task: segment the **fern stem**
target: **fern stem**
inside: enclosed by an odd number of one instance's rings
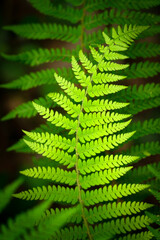
[[[87,235],[88,233],[89,240],[93,240],[92,235],[91,235],[88,222],[85,216],[84,207],[84,205],[81,194],[81,185],[79,180],[80,174],[78,167],[79,155],[77,147],[79,139],[78,134],[78,130],[80,126],[80,116],[79,114],[78,119],[76,134],[76,145],[75,149],[76,155],[76,161],[75,168],[77,175],[77,179],[78,193],[79,197],[78,195],[80,206],[81,206],[82,216],[84,223],[85,226],[87,230]],[[87,86],[84,98],[82,102],[81,109],[81,113],[83,110],[83,103],[88,91],[88,87]]]

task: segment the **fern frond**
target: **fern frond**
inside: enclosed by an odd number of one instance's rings
[[[111,10],[107,10],[102,13],[96,14],[93,16],[90,15],[86,17],[85,26],[86,29],[91,29],[99,26],[113,24],[122,24],[120,25],[131,24],[143,25],[145,26],[146,25],[158,23],[160,21],[160,17],[158,15],[150,14],[152,13],[147,13],[136,11],[130,11],[118,9],[116,5],[116,8],[112,8]]]
[[[57,5],[59,6],[54,7],[50,0],[45,1],[45,0],[40,1],[40,2],[37,0],[30,0],[30,2],[34,8],[35,8],[40,12],[46,15],[51,16],[57,18],[66,20],[72,23],[78,23],[76,22],[80,21],[82,14],[82,9],[78,9],[67,6],[63,7],[62,5]]]
[[[69,152],[73,152],[75,148],[76,142],[75,144],[76,140],[75,138],[72,138],[72,140],[68,139],[64,137],[62,137],[56,134],[54,134],[47,132],[41,132],[43,133],[35,132],[31,132],[23,131],[27,136],[36,142],[44,144],[45,142],[45,146],[51,146],[49,147],[55,146],[53,147],[59,148],[65,150],[67,150]]]
[[[129,79],[142,78],[146,78],[156,76],[160,71],[160,64],[158,62],[154,62],[144,61],[146,62],[133,63],[129,68],[124,70],[123,74],[126,74],[128,78]]]
[[[80,113],[80,104],[77,105],[72,102],[69,98],[62,94],[56,93],[52,93],[48,94],[48,96],[49,97],[61,107],[69,114],[70,114],[72,118],[76,118]]]
[[[159,180],[160,180],[160,176],[159,173],[155,167],[152,166],[154,165],[148,165],[148,168],[151,173]]]
[[[115,99],[119,100],[123,98],[124,99],[129,101],[138,100],[145,100],[160,96],[160,84],[150,83],[148,83],[144,85],[142,84],[139,86],[133,85],[135,86],[130,86],[126,89],[122,90],[120,93],[116,94],[115,95]]]
[[[21,53],[17,55],[11,55],[3,53],[1,53],[1,56],[6,59],[9,60],[15,61],[30,65],[31,66],[36,66],[44,63],[58,61],[70,62],[70,59],[72,55],[75,55],[76,57],[76,53],[79,51],[79,47],[77,47],[77,49],[72,50],[68,50],[64,48],[60,49],[59,48],[55,49],[52,48],[50,49],[41,48],[25,52]]]
[[[78,191],[77,187],[75,188],[61,187],[59,186],[57,187],[53,185],[53,186],[48,185],[48,187],[43,186],[41,187],[34,188],[27,191],[24,191],[13,195],[17,198],[27,200],[37,200],[52,199],[52,201],[57,202],[63,202],[75,204],[78,202]]]
[[[78,88],[72,83],[61,77],[56,74],[54,74],[55,78],[57,82],[64,91],[66,93],[76,102],[81,102],[83,99],[85,95],[85,91],[84,89],[82,90],[79,88]]]
[[[141,38],[146,38],[147,37],[154,36],[160,33],[160,31],[159,24],[156,25],[156,24],[152,25],[151,27],[141,34]]]
[[[137,38],[138,35],[148,28],[147,26],[141,26],[131,25],[127,26],[125,23],[124,28],[121,28],[119,25],[117,30],[116,32],[115,28],[112,28],[112,36],[113,40],[108,42],[108,36],[106,39],[106,34],[103,34],[103,35],[105,39],[106,44],[109,44],[111,52],[112,51],[123,51],[127,49],[129,45],[133,42],[133,40]],[[113,43],[117,45],[118,46],[114,46]]]
[[[157,142],[146,142],[144,145],[144,143],[137,145],[134,146],[129,149],[125,152],[126,154],[135,156],[139,156],[139,160],[140,159],[153,155],[159,154],[160,152],[160,144],[157,140]]]
[[[78,207],[76,207],[68,209],[64,212],[60,212],[53,218],[52,216],[45,219],[45,221],[40,221],[39,225],[38,225],[37,229],[34,229],[30,232],[25,235],[25,240],[33,240],[41,238],[43,240],[50,239],[51,237],[53,238],[56,234],[57,231],[60,230],[61,227],[69,222],[77,211],[78,211]]]
[[[155,236],[157,240],[160,239],[160,230],[159,229],[155,229],[149,226],[148,225],[148,230],[149,228],[150,232],[153,232],[151,233]]]
[[[50,108],[46,108],[38,104],[34,103],[33,104],[33,105],[36,110],[39,114],[43,116],[43,118],[48,119],[46,120],[57,126],[60,126],[66,129],[71,130],[70,133],[71,134],[73,134],[76,130],[77,124],[77,120],[71,120],[68,118],[62,115],[61,113],[55,112],[54,111],[49,109]]]
[[[79,161],[79,167],[80,173],[85,175],[87,173],[96,172],[102,170],[118,167],[123,166],[129,164],[134,161],[138,159],[139,158],[135,156],[119,155],[106,155],[105,157],[103,156],[89,159],[86,161],[85,159],[84,161],[82,160]]]
[[[128,106],[128,103],[124,103],[120,102],[106,100],[102,99],[103,100],[89,100],[87,101],[86,97],[83,103],[84,107],[84,109],[87,113],[90,112],[101,112],[105,111],[110,110],[120,109],[125,107]]]
[[[88,113],[83,114],[82,112],[80,115],[80,123],[83,128],[91,127],[94,126],[108,123],[112,123],[120,121],[130,117],[132,115],[126,114],[120,114],[112,112],[108,112],[104,111],[102,112],[95,113],[97,112],[91,113],[86,114]]]
[[[17,152],[22,152],[29,153],[33,151],[25,144],[24,139],[27,140],[29,140],[29,137],[25,136],[24,137],[19,140],[19,141],[8,148],[7,151],[13,151],[13,150]],[[52,124],[48,123],[46,124],[42,124],[38,127],[32,130],[32,132],[38,132],[42,133],[43,131],[56,133],[60,133],[61,131],[61,129],[59,128],[54,128]]]
[[[101,225],[96,226],[94,230],[93,227],[90,227],[90,231],[95,240],[98,240],[103,239],[108,240],[113,239],[114,236],[115,238],[115,234],[120,234],[121,232],[126,233],[136,229],[137,228],[141,229],[145,227],[150,224],[151,220],[146,216],[142,215],[140,218],[140,216],[129,218],[128,216],[125,221],[123,217],[123,219],[118,219],[114,221],[110,221]],[[86,231],[85,231],[84,227],[76,226],[74,227],[64,228],[63,230],[58,232],[57,235],[57,240],[60,239],[65,239],[69,240],[73,236],[75,240],[82,239],[82,240],[86,239],[87,235]],[[123,226],[119,229],[119,225]]]
[[[43,154],[41,155],[51,159],[52,160],[62,163],[65,165],[67,165],[69,164],[68,168],[71,167],[73,167],[75,165],[76,157],[74,154],[73,156],[67,153],[62,150],[62,151],[58,149],[58,151],[55,147],[47,146],[44,144],[40,144],[38,143],[25,140],[24,140],[25,142],[31,149],[40,154]]]
[[[47,70],[43,70],[35,72],[31,72],[30,74],[26,75],[23,76],[18,79],[8,83],[2,84],[1,83],[0,87],[6,88],[27,90],[34,87],[40,86],[46,84],[55,84],[56,80],[55,82],[54,76],[55,70],[53,69],[45,69]],[[70,69],[63,68],[60,68],[56,69],[56,72],[62,76],[66,76],[71,80],[73,79],[73,75]]]
[[[24,236],[26,232],[33,229],[37,221],[39,221],[43,212],[48,208],[51,203],[50,199],[49,201],[44,202],[37,206],[31,209],[24,213],[17,215],[15,219],[9,219],[8,224],[6,225],[2,225],[1,228],[0,239],[6,240],[8,239],[13,240],[20,239],[24,233]]]
[[[97,126],[89,128],[88,128],[81,130],[81,127],[78,131],[79,140],[83,143],[85,143],[85,141],[88,141],[93,140],[97,138],[103,137],[109,135],[111,135],[115,133],[124,129],[130,122],[130,120],[126,122],[115,123],[111,124],[113,123]]]
[[[122,204],[118,199],[128,197],[147,189],[150,185],[136,184],[119,184],[119,178],[125,176],[132,167],[126,165],[141,158],[137,154],[119,155],[106,155],[105,151],[108,151],[118,147],[131,138],[134,132],[124,132],[130,121],[121,121],[131,116],[124,113],[133,109],[136,103],[137,99],[126,99],[126,102],[122,102],[121,94],[125,94],[125,86],[117,85],[108,84],[125,78],[124,76],[127,71],[128,64],[121,64],[113,61],[118,60],[126,59],[126,56],[118,52],[126,51],[137,36],[148,27],[144,26],[128,26],[126,25],[122,28],[112,29],[111,37],[103,33],[104,38],[107,46],[103,46],[97,45],[97,48],[90,47],[91,55],[87,56],[81,50],[79,53],[79,62],[72,56],[72,69],[77,82],[70,83],[65,76],[60,77],[59,74],[54,74],[55,79],[62,89],[64,93],[50,93],[48,96],[62,108],[62,113],[56,112],[36,103],[32,103],[36,110],[45,118],[54,125],[61,127],[59,132],[43,131],[26,132],[25,142],[32,150],[48,159],[43,166],[43,162],[35,168],[27,169],[21,172],[22,174],[39,179],[46,179],[56,185],[32,188],[14,195],[14,196],[21,199],[32,200],[41,200],[51,198],[53,202],[69,204],[66,208],[77,203],[81,204],[78,212],[69,223],[81,223],[81,225],[69,225],[62,230],[58,230],[54,238],[57,239],[99,239],[101,237],[106,239],[117,238],[119,234],[123,234],[144,228],[153,221],[141,214],[140,212],[152,206],[144,203],[128,202],[124,200]],[[153,97],[140,100],[151,102],[150,105],[153,105],[153,99],[158,98],[157,93],[159,87],[150,86],[150,89],[154,89]],[[119,99],[115,101],[112,97],[117,93]],[[63,137],[60,135],[63,127],[66,130],[62,132]],[[66,211],[62,205],[62,214]],[[53,164],[46,164],[50,159]],[[70,134],[74,134],[74,136],[68,136],[68,129]],[[116,113],[122,111],[123,108],[123,114]],[[64,111],[68,113],[64,116]],[[131,108],[128,106],[130,101]],[[132,217],[133,213],[137,216]],[[48,215],[48,220],[51,216],[52,215]],[[145,68],[149,66],[146,63]],[[132,71],[129,68],[128,73]],[[130,90],[129,95],[133,92]],[[32,141],[28,140],[30,137]],[[138,105],[137,109],[140,110]]]
[[[86,216],[88,216],[88,220],[90,224],[92,224],[103,220],[104,219],[108,219],[117,218],[124,215],[124,216],[131,215],[135,214],[141,211],[143,211],[153,206],[152,204],[149,204],[141,202],[132,202],[128,201],[130,202],[122,202],[124,203],[119,202],[118,205],[116,202],[110,203],[106,205],[99,206],[89,210],[86,210]]]
[[[149,188],[149,185],[139,184],[118,184],[120,185],[116,185],[107,187],[106,186],[102,188],[94,190],[84,192],[83,190],[82,195],[82,197],[85,205],[87,206],[94,205],[98,203],[102,203],[103,202],[116,200],[116,199],[132,195],[133,194],[135,194],[148,188]]]
[[[82,87],[87,87],[88,85],[89,83],[90,85],[91,77],[89,76],[87,77],[84,72],[83,70],[82,72],[82,70],[78,63],[74,57],[73,55],[72,58],[72,62],[71,60],[72,68],[72,69],[74,73],[76,80],[77,78]],[[94,65],[92,64],[88,66],[92,67]]]
[[[151,223],[152,223],[151,219],[144,215],[140,216],[129,218],[128,216],[124,221],[124,218],[115,220],[115,221],[108,222],[101,225],[97,225],[99,226],[95,228],[95,239],[99,240],[98,239],[98,237],[103,236],[111,235],[112,233],[112,236],[115,236],[115,234],[120,234],[121,232],[125,233],[130,232],[137,229],[141,229],[145,227]],[[121,226],[120,228],[119,230],[119,226]]]
[[[153,173],[151,172],[150,172],[149,168],[152,167],[156,167],[154,168],[160,169],[160,164],[154,163],[153,164],[149,164],[144,166],[140,166],[136,168],[134,168],[130,174],[127,174],[123,176],[124,177],[120,179],[123,181],[124,181],[128,180],[131,183],[143,183],[144,181],[148,181],[154,178],[155,177]]]
[[[81,33],[80,27],[73,27],[65,25],[48,23],[38,24],[39,23],[35,23],[33,24],[29,24],[9,26],[4,27],[5,30],[8,30],[13,32],[22,37],[24,37],[30,39],[54,39],[61,40],[69,42],[76,43],[78,40],[80,36],[80,31]]]
[[[1,119],[1,120],[5,121],[3,120],[8,120],[16,117],[23,118],[30,118],[36,115],[37,113],[37,112],[34,107],[32,103],[32,101],[28,101],[28,102],[22,104],[18,106],[14,109]],[[50,107],[53,106],[53,102],[47,97],[45,98],[39,97],[41,98],[33,100],[36,102],[34,103],[36,103],[46,107]]]
[[[159,202],[160,202],[160,193],[159,192],[154,190],[150,190],[150,191]]]
[[[130,132],[130,133],[114,135],[109,136],[108,138],[106,137],[102,138],[104,139],[98,138],[100,139],[92,141],[85,143],[87,144],[82,144],[81,146],[80,142],[77,147],[79,154],[80,158],[85,159],[85,157],[89,157],[94,156],[98,153],[100,153],[106,150],[114,149],[117,146],[123,143],[129,139],[134,133],[135,132]]]
[[[90,0],[88,1],[87,2],[87,6],[86,4],[87,9],[89,12],[97,10],[102,10],[110,7],[114,7],[118,9],[124,10],[125,9],[133,9],[137,10],[144,9],[148,9],[152,7],[160,5],[159,0],[152,0],[154,1],[146,0],[145,2],[142,0],[139,1],[135,0],[126,0],[128,1],[122,0],[120,1],[116,0],[113,2],[109,2],[106,0],[96,0],[94,1]]]
[[[126,78],[127,77],[119,75],[108,73],[96,73],[98,74],[94,74],[93,77],[93,82],[97,84],[99,83],[103,84],[101,83],[114,82],[115,82],[119,80],[122,80]]]
[[[160,97],[154,97],[156,98],[152,98],[144,100],[136,100],[130,103],[128,107],[125,112],[129,114],[134,114],[134,115],[142,111],[149,109],[155,108],[160,106]],[[137,108],[135,107],[138,106]]]
[[[120,54],[116,52],[109,51],[109,47],[108,46],[106,47],[100,45],[98,46],[99,48],[100,54],[95,48],[91,47],[90,46],[90,50],[95,61],[98,63],[103,60],[104,57],[107,60],[123,60],[129,57],[126,56],[121,54]],[[102,54],[103,52],[104,56]]]
[[[120,167],[122,168],[117,168],[101,171],[94,173],[89,174],[91,175],[83,176],[80,179],[81,188],[82,187],[83,189],[87,189],[94,186],[105,185],[110,183],[110,182],[119,178],[128,172],[133,167],[124,167],[126,168]]]
[[[158,119],[152,119],[146,120],[143,122],[137,121],[139,122],[133,123],[129,126],[126,128],[127,132],[131,131],[135,131],[135,133],[132,137],[132,139],[136,139],[142,137],[146,135],[152,134],[156,134],[160,133],[160,119],[156,118]]]
[[[131,201],[127,202],[119,203],[117,204],[116,202],[110,203],[96,207],[88,209],[85,209],[85,213],[90,224],[92,224],[104,220],[102,219],[107,219],[116,218],[125,215],[130,215],[138,213],[147,209],[153,206],[152,204],[149,204],[141,202],[129,202]],[[58,208],[54,210],[54,209],[47,210],[43,218],[45,221],[46,217],[51,217],[49,216],[55,217],[60,211],[64,213],[64,212],[68,211],[65,209],[59,210]],[[71,223],[80,223],[82,220],[82,216],[78,215],[78,213],[72,217]]]
[[[41,167],[35,168],[36,167],[28,169],[27,169],[20,172],[22,174],[26,176],[37,178],[44,179],[46,179],[61,183],[64,183],[70,185],[75,185],[76,181],[76,173],[74,169],[72,172],[71,172],[63,170],[63,169],[51,167],[45,168],[46,167]]]
[[[153,43],[149,43],[145,42],[143,43],[136,43],[135,45],[131,45],[126,54],[128,56],[133,59],[138,58],[136,57],[149,58],[154,57],[158,55],[159,55],[160,49],[160,44]]]
[[[143,231],[143,232],[136,234],[131,234],[133,235],[130,234],[126,236],[119,238],[117,239],[120,240],[149,240],[153,238],[153,234],[149,231]]]
[[[0,214],[2,211],[6,206],[9,202],[11,198],[12,195],[18,187],[22,184],[23,180],[19,178],[19,179],[16,180],[4,188],[5,189],[0,190]]]

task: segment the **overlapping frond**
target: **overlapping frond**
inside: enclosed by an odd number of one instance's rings
[[[126,24],[130,24],[147,25],[152,24],[156,22],[157,24],[160,20],[160,17],[157,15],[152,14],[148,13],[134,11],[130,11],[118,9],[116,8],[112,8],[111,10],[107,10],[102,13],[96,14],[93,16],[90,15],[86,17],[85,22],[86,26],[86,29],[91,29],[95,27],[104,25],[113,24],[122,24],[122,25]]]
[[[126,130],[129,131],[133,131],[137,132],[132,136],[132,139],[136,139],[142,137],[146,135],[153,134],[159,134],[160,132],[160,119],[158,118],[156,119],[152,119],[146,120],[143,122],[138,121],[138,122],[131,124],[130,125]]]
[[[125,1],[125,0],[120,1],[116,0],[113,2],[109,2],[106,0],[96,0],[94,1],[91,0],[87,1],[87,10],[91,12],[91,11],[100,10],[107,9],[105,8],[111,7],[115,7],[119,9],[136,9],[134,10],[146,9],[160,5],[159,4],[159,0],[156,0],[152,1],[148,0],[144,2],[143,0],[137,1],[139,0],[132,0],[134,1],[129,0]]]
[[[40,1],[38,0],[30,0],[30,2],[34,8],[35,8],[42,13],[46,15],[51,16],[55,18],[63,19],[68,21],[72,23],[78,23],[76,22],[80,21],[82,14],[82,9],[73,8],[69,6],[65,6],[65,7],[61,5],[55,6],[52,4],[50,0],[45,1],[45,0]]]
[[[13,32],[22,37],[24,37],[30,39],[40,39],[38,40],[47,39],[53,39],[62,40],[64,41],[76,43],[78,40],[80,36],[80,27],[73,27],[65,25],[62,26],[61,24],[45,23],[42,24],[36,23],[32,24],[29,24],[9,26],[4,27],[5,30],[9,30]]]
[[[126,74],[128,79],[142,78],[146,78],[155,76],[159,73],[160,65],[158,62],[154,62],[144,61],[146,62],[133,63],[130,67],[129,69],[124,70],[125,74]]]
[[[129,234],[126,236],[118,238],[118,240],[149,240],[153,238],[153,234],[149,231],[145,231],[137,234]]]
[[[144,183],[142,182],[147,181],[149,183],[148,181],[153,179],[156,176],[151,172],[150,171],[150,167],[155,168],[159,170],[160,170],[160,164],[158,163],[152,163],[154,164],[143,165],[145,166],[140,166],[136,168],[135,167],[132,171],[132,174],[131,175],[127,174],[122,178],[123,181],[127,181],[127,178],[129,182],[134,183]]]
[[[9,202],[11,198],[12,195],[21,184],[23,181],[23,180],[19,178],[19,179],[16,180],[4,188],[5,189],[0,190],[0,214]]]
[[[27,90],[34,87],[40,86],[45,84],[47,85],[51,85],[55,84],[56,80],[55,82],[54,76],[55,72],[56,72],[62,76],[66,76],[67,77],[72,81],[73,77],[73,74],[70,69],[63,68],[59,68],[55,70],[53,69],[48,69],[35,72],[36,73],[32,72],[29,74],[25,75],[21,77],[16,80],[14,80],[11,82],[10,82],[3,84],[0,85],[1,87],[6,88]]]
[[[43,213],[50,205],[51,203],[50,199],[49,201],[44,202],[37,206],[31,209],[26,212],[20,214],[16,216],[17,217],[13,220],[14,219],[9,219],[7,225],[1,225],[0,239],[6,240],[7,239],[14,240],[19,239],[23,236],[25,236],[27,231],[29,231],[33,230],[36,224],[36,222],[40,220]]]
[[[127,56],[128,56],[133,59],[138,58],[136,57],[149,58],[154,57],[158,55],[159,55],[160,47],[160,45],[155,43],[149,43],[143,42],[145,43],[138,43],[134,45],[131,45],[127,52]]]
[[[55,49],[51,48],[52,49],[47,49],[41,48],[25,52],[21,53],[17,55],[10,55],[2,53],[3,58],[10,60],[19,62],[30,65],[31,66],[36,66],[44,63],[58,61],[70,62],[70,59],[72,55],[76,55],[76,52],[78,52],[79,48],[78,46],[77,49],[72,50],[68,50],[64,48],[60,49],[59,48]]]
[[[153,142],[148,142],[140,144],[133,146],[129,149],[126,151],[124,152],[130,155],[132,155],[139,156],[139,160],[140,159],[153,155],[158,154],[160,153],[160,143],[157,141],[151,141]]]
[[[38,113],[37,112],[34,107],[32,103],[32,101],[28,101],[28,102],[22,104],[18,106],[10,112],[5,116],[1,119],[4,120],[6,120],[11,119],[16,117],[25,118],[29,118],[34,116]],[[41,96],[39,99],[35,99],[35,103],[37,104],[41,104],[42,106],[49,107],[54,104],[52,102],[48,97],[42,98]]]

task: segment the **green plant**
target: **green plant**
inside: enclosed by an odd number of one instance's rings
[[[61,135],[45,132],[24,132],[32,141],[25,140],[28,146],[34,151],[51,160],[49,165],[44,161],[43,167],[39,166],[21,171],[21,173],[27,176],[42,179],[47,179],[52,182],[47,186],[37,187],[13,195],[21,199],[32,200],[42,200],[50,198],[55,202],[59,203],[61,207],[60,213],[66,212],[66,208],[79,203],[79,209],[76,215],[70,220],[73,225],[58,231],[53,235],[55,239],[118,239],[133,238],[132,231],[143,228],[153,221],[149,218],[140,212],[152,206],[152,204],[132,201],[126,198],[123,202],[119,201],[122,197],[127,197],[146,189],[150,185],[140,184],[118,184],[118,179],[129,171],[132,167],[127,165],[140,158],[139,157],[130,155],[112,155],[112,150],[132,138],[134,132],[127,132],[126,128],[129,124],[131,120],[124,120],[131,115],[116,112],[128,106],[128,103],[113,101],[115,93],[127,88],[122,85],[109,84],[115,82],[125,77],[120,73],[129,66],[128,64],[116,63],[113,60],[123,60],[127,58],[122,52],[127,50],[132,41],[148,27],[125,26],[124,29],[118,28],[118,33],[113,28],[112,35],[112,39],[104,33],[103,34],[107,46],[99,45],[95,48],[91,47],[91,54],[88,59],[81,50],[79,54],[80,65],[73,56],[72,58],[72,69],[76,79],[78,79],[79,87],[63,78],[55,74],[55,79],[67,95],[56,93],[50,93],[49,97],[61,107],[66,112],[65,115],[48,109],[43,106],[33,103],[34,107],[43,117],[56,126],[62,127],[65,131],[68,130],[69,134],[66,138]],[[143,231],[136,234],[136,240],[140,235],[141,239],[152,239],[152,232]],[[60,210],[53,210],[46,215],[56,216]],[[108,99],[108,95],[114,95]],[[123,216],[126,216],[125,221]]]
[[[124,120],[131,117],[136,119],[139,112],[159,106],[160,84],[150,83],[130,86],[111,84],[119,80],[123,83],[127,75],[127,80],[152,77],[159,73],[159,63],[148,61],[137,62],[137,58],[145,58],[156,56],[159,50],[159,44],[142,42],[130,44],[140,34],[140,39],[159,33],[159,26],[154,24],[159,22],[159,17],[155,15],[141,12],[141,8],[148,8],[159,5],[159,1],[124,1],[116,1],[109,3],[105,1],[89,1],[81,3],[80,1],[66,1],[63,6],[54,8],[50,1],[29,1],[40,11],[50,16],[74,22],[63,27],[59,24],[39,24],[5,27],[24,37],[36,39],[54,38],[64,40],[75,43],[80,39],[80,45],[72,50],[39,49],[13,56],[2,54],[6,58],[31,64],[32,66],[46,62],[58,60],[69,61],[72,54],[72,69],[50,69],[31,74],[2,86],[8,88],[19,88],[25,90],[39,85],[50,84],[49,89],[56,86],[55,79],[62,89],[57,93],[53,93],[44,98],[27,103],[17,108],[7,115],[5,119],[17,116],[30,117],[38,113],[48,120],[48,124],[42,125],[31,132],[24,131],[26,135],[24,139],[28,146],[21,140],[9,149],[18,151],[37,152],[45,157],[34,160],[37,167],[22,171],[22,174],[39,179],[49,180],[49,186],[38,187],[16,194],[16,197],[24,199],[46,199],[51,196],[53,201],[57,203],[60,209],[52,209],[44,214],[44,219],[57,216],[60,212],[65,215],[66,209],[80,202],[80,209],[68,222],[66,228],[57,231],[53,239],[129,239],[152,239],[153,235],[150,231],[140,230],[152,222],[151,218],[140,213],[153,205],[145,202],[145,198],[151,193],[146,190],[151,184],[156,191],[160,184],[150,173],[148,165],[136,168],[132,170],[130,164],[152,155],[159,154],[160,144],[156,141],[143,143],[140,138],[150,134],[159,133],[159,118],[130,123],[130,120]],[[103,38],[100,30],[94,28],[98,26],[121,23],[124,27],[113,28],[109,30],[104,26]],[[138,143],[124,150],[118,148],[126,141],[131,145],[129,139]],[[127,26],[126,23],[151,25],[151,27],[131,25]],[[88,50],[90,45],[91,54],[87,58],[83,51]],[[128,9],[137,9],[134,11],[122,10],[124,6]],[[68,2],[70,3],[64,14],[64,7]],[[87,32],[86,28],[95,30],[94,33]],[[128,57],[134,60],[129,66]],[[101,12],[92,14],[95,10],[105,10]],[[155,167],[159,168],[159,164],[153,163]],[[104,38],[107,45],[103,46]],[[70,98],[63,95],[64,91]],[[104,9],[112,7],[111,11]],[[80,63],[75,60],[79,57]],[[49,110],[51,106],[56,109]],[[84,50],[79,52],[80,47]],[[62,109],[57,108],[58,104]],[[113,62],[118,59],[118,63]]]
[[[16,215],[17,216],[13,219],[9,218],[7,224],[1,226],[0,239],[2,240],[27,239],[31,240],[32,239],[45,239],[50,237],[55,232],[62,227],[65,223],[72,215],[76,213],[77,209],[75,208],[65,211],[65,213],[66,214],[62,213],[57,214],[56,218],[52,217],[53,218],[49,217],[45,220],[41,221],[44,211],[51,205],[52,201],[48,200],[29,210]],[[13,194],[17,187],[22,183],[22,179],[17,179],[2,190],[0,192],[1,201],[0,202],[0,211],[1,213],[4,209],[6,205],[11,199],[12,194]],[[35,226],[37,226],[37,229],[35,229]]]

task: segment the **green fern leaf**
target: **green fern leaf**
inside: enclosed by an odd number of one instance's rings
[[[106,155],[106,157],[101,156],[101,157],[92,158],[84,161],[82,160],[79,161],[79,168],[81,173],[85,175],[87,173],[96,172],[102,170],[113,168],[121,166],[123,166],[126,164],[128,164],[138,159],[138,157],[134,156],[116,155],[115,156],[111,155]]]
[[[31,101],[29,101],[27,102],[22,104],[18,106],[5,116],[0,120],[4,120],[2,121],[7,120],[17,117],[22,118],[30,118],[36,115],[37,113],[37,112],[34,107]],[[38,99],[35,99],[35,103],[40,104],[41,104],[46,107],[49,107],[54,104],[53,103],[49,98],[42,98],[42,97]]]
[[[72,55],[76,55],[76,52],[78,52],[79,48],[78,46],[76,51],[76,49],[75,49],[71,51],[64,48],[63,48],[60,50],[59,48],[55,49],[51,48],[52,49],[43,49],[41,48],[25,52],[21,53],[17,55],[10,55],[3,53],[1,53],[1,56],[6,59],[9,60],[20,62],[27,64],[31,66],[36,66],[44,63],[58,61],[70,62],[70,59]]]
[[[141,78],[146,78],[155,76],[159,73],[160,65],[158,62],[152,62],[147,61],[143,62],[139,62],[138,64],[134,63],[130,66],[131,67],[123,71],[125,72],[125,73],[128,77],[128,79]]]
[[[91,113],[84,113],[86,114],[81,113],[80,116],[80,123],[83,128],[85,128],[103,124],[117,122],[125,119],[130,117],[132,115],[126,114],[120,114],[112,112],[108,112],[104,111],[102,112],[95,113],[97,112]]]
[[[36,178],[45,179],[51,180],[56,182],[63,183],[70,185],[75,185],[76,181],[76,172],[73,170],[72,172],[64,171],[63,169],[57,168],[56,169],[52,167],[53,168],[49,167],[48,168],[42,167],[35,168],[34,166],[34,168],[23,170],[25,171],[21,171],[21,172],[23,175]]]
[[[113,2],[109,2],[106,0],[96,0],[93,2],[92,0],[88,0],[90,1],[87,1],[87,10],[90,11],[101,10],[105,9],[109,7],[116,7],[118,9],[123,9],[121,10],[128,9],[133,9],[137,10],[144,9],[148,9],[152,7],[160,5],[159,4],[159,0],[152,0],[154,1],[146,0],[145,2],[141,0],[140,1],[134,0],[126,0],[128,1],[122,0],[120,1],[116,0]]]
[[[64,212],[61,212],[54,217],[54,220],[53,217],[49,217],[44,221],[40,221],[40,224],[39,224],[37,229],[33,229],[31,232],[26,234],[25,236],[25,240],[34,240],[40,238],[43,240],[50,239],[51,236],[53,238],[56,234],[57,231],[72,218],[77,211],[78,209],[78,207],[76,207],[71,209],[71,208]]]
[[[82,176],[80,179],[80,183],[82,188],[85,189],[87,189],[94,186],[105,185],[110,183],[110,182],[119,178],[128,172],[132,167],[126,167],[124,168],[117,168],[101,171],[94,173],[91,174],[86,176]]]
[[[49,108],[46,108],[42,106],[35,103],[33,103],[33,105],[38,113],[41,115],[46,119],[53,124],[57,125],[55,126],[60,126],[66,129],[72,130],[70,132],[70,134],[75,132],[76,131],[77,121],[78,120],[73,121],[68,118],[57,112],[52,111],[54,110],[49,110]]]
[[[130,234],[126,236],[125,236],[117,239],[120,240],[149,240],[153,238],[153,234],[149,231],[146,231],[141,233],[135,234],[130,235],[132,234]]]
[[[135,214],[138,212],[145,210],[153,206],[153,205],[145,203],[133,202],[128,202],[118,203],[118,204],[115,202],[104,205],[97,207],[92,208],[94,209],[87,211],[86,209],[86,215],[88,215],[88,219],[91,224],[95,223],[96,222],[101,221],[104,219],[110,219],[119,217],[124,215],[125,216]]]
[[[137,145],[136,145],[127,150],[125,153],[131,155],[139,156],[139,160],[140,159],[153,155],[158,154],[160,153],[160,144],[157,140],[157,142],[146,142],[144,145],[144,143]]]
[[[36,221],[40,220],[42,213],[48,208],[51,203],[50,199],[49,201],[41,203],[41,204],[31,209],[24,213],[22,213],[16,216],[15,220],[9,219],[7,226],[3,225],[1,227],[0,239],[6,240],[8,239],[13,240],[20,239],[23,234],[25,235],[27,231],[32,230],[34,227],[36,223]]]
[[[58,151],[55,147],[47,146],[44,144],[40,144],[38,143],[25,140],[24,140],[27,145],[33,150],[40,154],[41,154],[46,157],[59,162],[64,163],[62,164],[67,165],[69,164],[68,168],[69,167],[73,167],[75,164],[76,157],[75,155],[73,156],[58,149]]]
[[[0,87],[7,88],[11,88],[18,89],[27,90],[34,87],[40,86],[45,84],[49,85],[48,84],[52,85],[56,82],[53,77],[55,73],[55,70],[53,69],[47,69],[45,70],[38,71],[35,73],[33,72],[28,75],[25,75],[16,80],[13,81],[8,83],[2,84],[1,83]],[[56,72],[62,76],[66,76],[71,80],[73,79],[73,75],[70,69],[63,68],[61,68],[56,69]]]
[[[126,54],[128,55],[126,56],[130,56],[129,57],[134,59],[138,57],[147,58],[155,57],[155,56],[159,55],[160,47],[160,45],[158,44],[153,43],[149,43],[143,42],[145,43],[138,43],[134,45],[131,45]]]
[[[103,137],[105,136],[114,134],[116,132],[120,131],[126,127],[130,122],[130,120],[126,122],[125,122],[110,124],[112,123],[108,124],[102,125],[89,128],[83,129],[84,130],[79,129],[78,132],[79,136],[79,140],[83,143],[85,143],[85,141],[88,141],[93,140],[97,138]]]
[[[34,188],[27,191],[24,191],[20,193],[14,194],[15,197],[20,199],[31,200],[36,200],[40,199],[41,200],[48,199],[52,199],[52,201],[59,202],[63,202],[70,203],[74,204],[78,202],[78,190],[77,188],[73,189],[57,186],[59,187],[53,186],[48,185],[47,189],[44,185],[41,189],[41,187]]]
[[[80,28],[78,27],[73,27],[65,25],[60,25],[50,23],[46,23],[40,24],[34,23],[36,24],[25,24],[20,26],[18,25],[12,26],[8,26],[4,27],[5,30],[9,30],[17,34],[22,37],[24,37],[30,39],[56,39],[65,41],[70,42],[76,43],[78,40],[80,36]]]
[[[116,185],[107,187],[106,186],[97,190],[98,189],[84,192],[83,190],[82,194],[82,198],[86,206],[95,205],[95,204],[107,201],[112,201],[122,197],[131,195],[144,190],[147,188],[149,188],[149,185],[139,184],[118,184],[120,185]]]
[[[160,133],[160,119],[156,118],[158,119],[150,119],[143,122],[138,121],[138,122],[132,124],[128,127],[126,128],[127,132],[129,131],[133,131],[137,132],[132,136],[132,139],[136,139],[142,137],[146,135],[152,134],[156,134]]]
[[[61,5],[59,5],[56,7],[53,6],[50,0],[44,1],[46,0],[42,0],[40,3],[38,0],[30,0],[30,2],[34,8],[35,8],[42,13],[49,16],[66,20],[72,23],[78,23],[76,22],[80,21],[82,14],[82,10],[66,6],[64,7]]]
[[[0,192],[0,213],[1,213],[3,209],[4,209],[10,200],[12,195],[15,191],[22,183],[23,182],[22,179],[18,179],[16,180],[12,183],[10,184],[2,190]]]

